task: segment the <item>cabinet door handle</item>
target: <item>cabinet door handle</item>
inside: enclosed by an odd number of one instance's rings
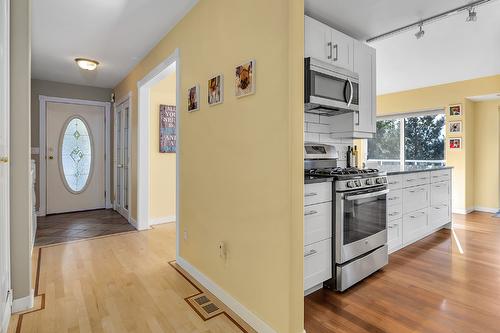
[[[393,216],[396,216],[400,214],[397,212],[393,212],[395,213],[391,213],[388,215],[392,217]]]
[[[388,198],[389,201],[391,201],[399,199],[399,197],[398,196],[394,197]]]
[[[310,192],[312,193],[307,193],[303,196],[307,197],[310,197],[318,195],[318,193],[314,192]]]
[[[395,228],[397,226],[395,225],[388,225],[388,228],[391,229]]]
[[[335,49],[335,56],[333,60],[334,61],[338,61],[338,44],[336,44],[332,47]]]
[[[409,182],[413,182],[417,180],[415,179],[408,179],[405,181]]]
[[[304,216],[308,216],[317,214],[318,212],[319,211],[312,210],[307,212],[306,213],[305,211]]]
[[[429,178],[425,177],[422,177],[418,179],[422,180],[426,180]]]
[[[316,250],[313,249],[308,252],[304,254],[304,258],[311,256],[318,253]]]
[[[414,215],[410,215],[410,218],[414,219],[419,217],[415,215]],[[425,215],[425,213],[423,212],[421,212],[420,215],[421,216]]]
[[[332,42],[328,42],[327,45],[329,48],[329,56],[328,54],[327,59],[332,59],[333,54],[332,47]]]

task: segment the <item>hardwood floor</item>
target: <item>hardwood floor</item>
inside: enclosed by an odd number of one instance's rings
[[[114,210],[94,210],[90,211],[63,214],[51,215],[37,218],[37,231],[34,245],[39,246],[62,243],[77,240],[137,230],[129,222]]]
[[[485,333],[500,332],[500,218],[494,218],[492,214],[475,212],[467,215],[454,215],[454,230],[463,250],[458,247],[451,230],[443,230],[392,254],[385,268],[342,294],[326,290],[321,290],[305,298],[305,330],[312,333],[343,332],[355,333],[360,332],[367,333],[392,332],[396,333],[415,332]]]
[[[256,332],[218,301],[213,302],[224,311],[210,319],[203,319],[188,302],[192,297],[201,293],[214,301],[215,298],[195,282],[188,280],[189,276],[172,262],[175,258],[175,224],[158,225],[152,230],[115,235],[88,240],[44,247],[35,249],[34,261],[36,306],[31,313],[13,316],[9,328],[9,333],[62,333],[85,332],[115,332],[119,333],[134,332],[140,333],[157,332],[184,332],[211,333]]]

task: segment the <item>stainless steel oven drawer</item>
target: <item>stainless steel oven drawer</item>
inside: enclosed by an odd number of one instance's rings
[[[336,290],[343,291],[370,275],[381,268],[388,264],[388,249],[387,244],[369,254],[347,264],[336,266]]]

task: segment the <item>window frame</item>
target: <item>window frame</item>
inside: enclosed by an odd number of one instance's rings
[[[434,109],[422,111],[404,113],[400,113],[383,116],[378,116],[375,121],[399,120],[400,126],[400,151],[399,166],[406,166],[405,145],[405,118],[417,117],[426,116],[433,116],[442,115],[446,117],[446,113],[444,108],[442,109]],[[446,121],[445,119],[445,129],[444,152],[444,160],[425,160],[426,162],[435,163],[446,163]],[[366,144],[366,149],[365,160],[368,162],[377,162],[390,161],[395,162],[398,160],[384,159],[386,160],[378,159],[368,159],[368,141]]]

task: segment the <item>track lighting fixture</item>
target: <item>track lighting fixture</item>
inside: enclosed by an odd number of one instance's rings
[[[415,37],[418,39],[422,38],[424,36],[425,32],[423,29],[423,23],[420,23],[419,26],[419,30],[416,34],[415,32]]]

